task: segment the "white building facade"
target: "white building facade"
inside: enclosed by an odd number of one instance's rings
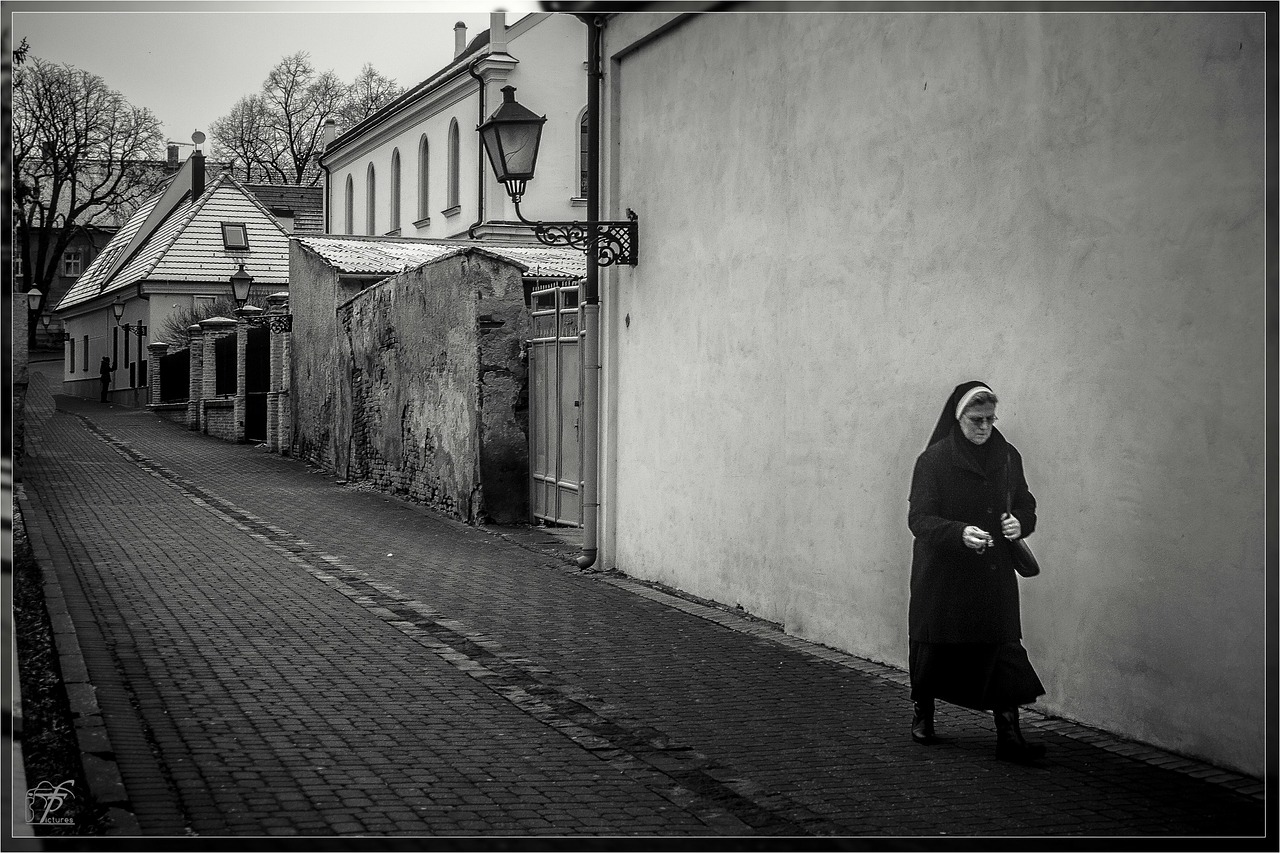
[[[966,379],[986,380],[1000,396],[1000,428],[1022,452],[1041,520],[1030,542],[1047,570],[1021,583],[1024,642],[1048,689],[1043,710],[1260,777],[1264,772],[1267,594],[1265,578],[1265,22],[1263,14],[773,14],[612,14],[603,35],[602,219],[635,209],[641,229],[639,265],[602,270],[600,565],[743,608],[802,637],[905,668],[911,535],[906,526],[911,471],[950,389]]]
[[[452,63],[355,127],[342,130],[326,147],[322,162],[326,172],[326,231],[332,234],[530,242],[529,229],[520,226],[511,203],[484,156],[476,129],[502,102],[501,88],[514,85],[520,102],[546,118],[536,178],[530,182],[521,209],[529,219],[582,218],[583,121],[586,102],[584,69],[586,27],[573,16],[534,12],[508,27],[502,11],[491,14],[491,28],[467,43],[462,25],[458,23],[456,55]]]

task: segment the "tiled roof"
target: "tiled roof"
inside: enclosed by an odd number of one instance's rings
[[[122,290],[138,282],[149,280],[207,282],[225,282],[243,259],[251,268],[256,282],[265,286],[288,286],[288,236],[260,202],[226,172],[212,180],[198,200],[182,199],[116,272],[110,273],[118,254],[130,244],[164,194],[158,194],[137,210],[61,300],[55,310],[63,310],[100,295]],[[245,222],[248,231],[250,250],[244,254],[228,252],[223,246],[221,222]]]
[[[118,253],[124,249],[146,220],[151,211],[162,197],[162,193],[158,193],[143,203],[135,213],[118,231],[88,267],[82,273],[59,303],[55,311],[100,294],[107,271]]]
[[[323,187],[274,184],[243,184],[269,211],[284,209],[293,211],[293,228],[295,233],[323,233]]]
[[[561,276],[579,278],[586,276],[585,254],[579,250],[538,246],[515,246],[464,240],[452,241],[403,238],[312,237],[304,236],[295,239],[318,255],[332,267],[343,274],[392,275],[465,249],[473,249],[514,262],[525,269],[552,277]]]

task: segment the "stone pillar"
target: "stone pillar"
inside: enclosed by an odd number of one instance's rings
[[[234,402],[235,441],[241,443],[245,441],[246,402],[247,402],[246,367],[247,338],[249,329],[248,318],[261,315],[263,310],[254,306],[246,306],[236,311],[237,317],[236,333],[237,337],[236,364],[236,388]]]
[[[208,421],[205,411],[205,403],[217,396],[216,376],[217,370],[215,345],[218,340],[227,335],[235,333],[236,321],[226,317],[208,318],[200,324],[203,333],[202,400],[200,421],[202,430],[208,431]]]
[[[286,350],[291,333],[287,331],[277,333],[273,331],[270,338],[270,382],[267,400],[267,448],[274,452],[282,452],[282,436],[288,436],[287,427],[282,417],[285,399],[284,391],[285,375],[288,369],[286,358]],[[283,316],[288,314],[288,294],[283,292],[270,295],[267,299],[267,314],[271,316]]]
[[[169,344],[165,342],[157,342],[147,345],[148,357],[148,408],[161,403],[160,359],[169,353]]]
[[[199,324],[188,327],[189,363],[188,418],[187,425],[189,430],[198,430],[201,426],[201,415],[200,408],[203,397],[203,371],[204,355],[203,332]]]

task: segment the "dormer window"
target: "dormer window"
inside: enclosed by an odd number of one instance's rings
[[[245,250],[249,248],[247,232],[247,226],[243,223],[225,223],[221,224],[224,248],[228,250]]]

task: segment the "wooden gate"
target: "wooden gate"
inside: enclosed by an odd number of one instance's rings
[[[533,338],[529,341],[530,390],[530,443],[531,505],[534,518],[556,524],[577,526],[581,525],[579,420],[581,393],[581,371],[578,309],[579,279],[538,281],[531,296]]]
[[[249,442],[265,442],[267,435],[267,398],[270,387],[270,333],[267,327],[248,327],[245,354],[245,440]]]

